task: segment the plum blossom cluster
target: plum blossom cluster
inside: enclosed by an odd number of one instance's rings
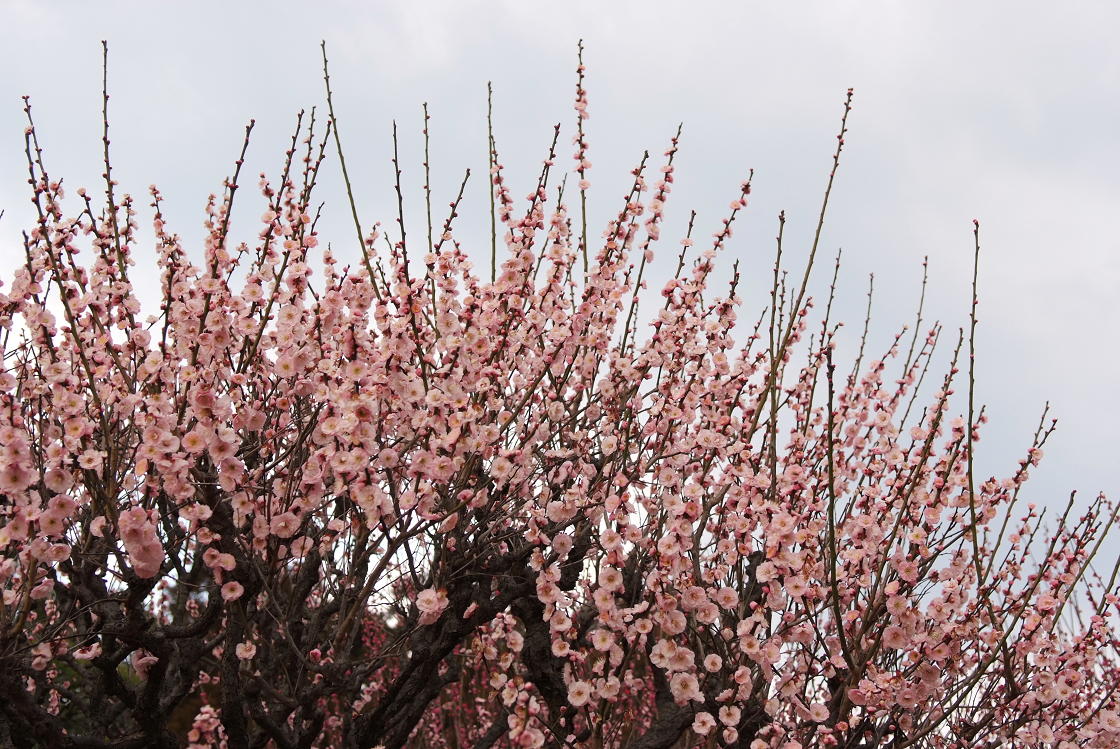
[[[259,178],[260,207],[234,222],[245,150],[220,195],[209,198],[204,246],[190,249],[164,224],[159,190],[149,191],[162,303],[147,315],[136,297],[139,207],[116,189],[107,160],[103,202],[80,190],[74,202],[48,173],[28,109],[27,156],[36,222],[25,234],[25,260],[0,296],[0,737],[20,746],[425,747],[775,747],[1111,747],[1120,744],[1115,579],[1098,579],[1089,565],[1117,511],[1103,496],[1050,522],[1017,500],[1052,428],[1044,420],[1009,477],[977,477],[972,456],[984,418],[958,368],[966,336],[950,343],[947,370],[934,366],[943,328],[902,330],[886,351],[839,376],[833,361],[837,327],[806,293],[816,242],[799,286],[780,284],[781,234],[770,305],[754,326],[739,326],[738,268],[717,288],[712,273],[752,192],[747,179],[708,243],[688,232],[660,299],[643,294],[674,180],[679,131],[656,166],[647,154],[587,264],[586,210],[570,214],[551,151],[523,208],[511,198],[495,157],[490,180],[506,257],[487,283],[476,275],[453,225],[462,191],[429,243],[401,232],[366,231],[350,265],[320,242],[313,191],[339,123],[302,113],[278,175]],[[587,98],[580,65],[576,166],[581,204],[585,199]],[[828,186],[831,192],[851,104],[850,92]]]

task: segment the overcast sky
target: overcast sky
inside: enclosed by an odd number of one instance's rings
[[[114,172],[124,189],[143,198],[150,183],[161,186],[173,229],[197,245],[206,195],[221,188],[250,117],[258,122],[246,172],[276,174],[297,110],[323,104],[319,39],[328,41],[337,108],[364,222],[391,221],[390,121],[398,119],[407,188],[419,187],[421,102],[430,103],[435,202],[447,205],[466,167],[485,171],[485,82],[494,81],[496,136],[518,200],[529,191],[554,122],[564,123],[562,157],[570,156],[576,42],[585,39],[590,109],[592,220],[601,229],[643,148],[659,156],[679,121],[685,124],[666,236],[679,236],[689,209],[697,209],[702,236],[710,236],[749,168],[755,168],[754,197],[729,248],[729,258],[741,258],[750,280],[743,318],[761,308],[779,209],[789,216],[787,249],[797,270],[811,238],[846,88],[857,89],[849,136],[822,245],[824,282],[836,249],[843,247],[840,312],[856,330],[862,323],[868,272],[876,273],[872,339],[876,351],[914,314],[923,256],[930,256],[929,319],[940,319],[952,333],[967,322],[973,217],[982,221],[978,394],[992,416],[978,456],[985,475],[1012,472],[1048,399],[1060,425],[1026,493],[1030,500],[1058,504],[1071,492],[1120,494],[1116,432],[1120,419],[1117,293],[1120,289],[1120,60],[1115,41],[1120,9],[1115,3],[969,2],[557,2],[453,0],[438,2],[213,2],[167,3],[0,0],[0,227],[0,268],[7,277],[20,252],[19,231],[29,223],[20,95],[31,95],[49,170],[71,187],[95,186],[100,172],[100,39],[108,39]],[[323,180],[324,236],[345,254],[355,243],[333,158]],[[468,188],[459,235],[479,250],[488,243],[486,185],[477,178]],[[243,216],[255,219],[259,199],[246,192]],[[408,208],[417,232],[423,220],[414,200]],[[676,247],[665,242],[662,271]]]

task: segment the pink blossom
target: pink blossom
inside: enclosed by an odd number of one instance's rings
[[[58,536],[63,534],[66,529],[65,518],[60,513],[52,512],[48,512],[39,516],[39,524],[40,532],[47,536]]]
[[[605,629],[596,629],[591,634],[591,641],[595,649],[601,651],[606,651],[610,649],[614,643],[614,637],[610,631]]]
[[[908,645],[909,641],[905,631],[900,627],[896,625],[891,625],[886,628],[883,633],[883,645],[892,649],[900,649],[904,648]]]
[[[569,684],[568,691],[568,700],[571,705],[575,707],[580,707],[586,704],[590,698],[592,693],[591,685],[585,681],[580,681],[576,680]]]
[[[159,662],[159,658],[146,650],[137,650],[132,653],[131,660],[133,667],[141,679],[147,679],[150,670],[152,666]]]
[[[436,621],[449,604],[449,600],[445,591],[441,589],[428,588],[419,592],[416,597],[415,602],[421,613],[420,624],[430,624]]]
[[[675,701],[679,704],[683,704],[691,700],[702,700],[702,695],[699,688],[699,683],[696,677],[692,673],[682,672],[674,673],[670,680],[670,688]]]
[[[221,590],[221,595],[224,601],[229,602],[236,600],[242,596],[244,589],[242,585],[234,580],[223,584]]]
[[[68,544],[62,543],[51,544],[47,549],[46,552],[42,557],[43,560],[52,563],[59,563],[69,558],[71,554],[72,550]]]
[[[99,451],[93,450],[87,450],[79,455],[78,460],[79,465],[84,469],[89,470],[95,470],[100,468],[102,463],[103,457]]]
[[[721,723],[726,726],[737,726],[741,718],[741,711],[739,707],[734,705],[726,705],[719,708],[718,714]]]
[[[273,516],[269,525],[269,529],[272,534],[279,538],[285,539],[294,536],[298,530],[300,524],[298,519],[295,514],[289,511],[282,513]]]
[[[738,605],[739,599],[738,595],[735,590],[726,586],[718,588],[714,596],[715,602],[721,607],[728,610],[733,609]]]
[[[716,721],[710,713],[702,711],[695,714],[691,729],[696,733],[703,736],[707,736],[716,725]]]
[[[97,657],[101,654],[101,646],[99,642],[95,642],[77,649],[73,652],[73,656],[79,660],[91,660]]]

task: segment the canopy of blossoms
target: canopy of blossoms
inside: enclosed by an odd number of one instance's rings
[[[251,243],[229,240],[235,202],[244,211],[241,162],[208,207],[205,246],[187,249],[165,223],[155,187],[147,210],[117,190],[106,155],[104,196],[67,198],[47,169],[28,111],[27,162],[38,221],[25,232],[25,258],[0,295],[0,732],[16,746],[437,747],[1113,747],[1120,744],[1114,579],[1100,580],[1088,566],[1116,512],[1103,497],[1050,519],[1016,501],[1051,427],[1042,422],[1017,471],[1003,478],[975,476],[972,454],[984,413],[972,402],[972,334],[905,328],[879,359],[861,351],[850,374],[833,365],[836,324],[806,292],[821,228],[806,267],[787,283],[779,233],[772,294],[761,318],[741,324],[738,270],[721,280],[712,271],[750,197],[749,178],[711,239],[682,238],[680,250],[654,260],[673,179],[677,137],[660,160],[645,158],[601,238],[587,235],[587,99],[580,65],[574,181],[558,180],[554,145],[525,204],[514,203],[494,147],[490,167],[498,254],[486,278],[475,273],[453,225],[460,197],[423,233],[357,228],[361,250],[347,266],[320,240],[313,192],[328,154],[343,156],[336,120],[303,115],[278,175],[258,181],[263,203]],[[159,265],[159,309],[141,309],[134,284],[136,256]],[[651,262],[677,263],[660,296],[644,291]],[[138,245],[139,213],[153,220],[155,246]],[[931,365],[938,345],[952,355],[947,371]],[[828,187],[836,175],[846,126],[841,129]]]

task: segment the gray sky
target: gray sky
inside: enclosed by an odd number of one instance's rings
[[[791,266],[798,269],[812,234],[846,88],[857,89],[847,145],[824,237],[818,281],[826,281],[835,249],[844,247],[840,312],[854,333],[862,323],[868,272],[877,274],[871,347],[879,351],[897,327],[912,320],[924,254],[931,258],[927,319],[940,319],[952,333],[967,322],[972,217],[982,220],[978,393],[992,421],[980,446],[981,472],[1009,475],[1026,446],[1044,402],[1050,400],[1060,426],[1025,493],[1030,500],[1058,504],[1070,492],[1118,494],[1115,428],[1120,420],[1117,293],[1120,289],[1120,243],[1115,226],[1120,190],[1120,58],[1114,48],[1120,13],[1115,3],[967,2],[586,2],[221,2],[167,3],[0,0],[0,208],[0,268],[6,278],[19,255],[19,231],[29,223],[20,95],[31,94],[49,170],[71,187],[96,186],[100,170],[100,39],[109,40],[114,172],[124,189],[140,197],[154,181],[164,192],[172,228],[194,242],[201,236],[202,206],[228,173],[249,117],[258,120],[246,172],[276,174],[297,109],[323,103],[318,40],[327,39],[338,112],[364,222],[391,222],[390,120],[399,121],[406,188],[420,186],[420,104],[432,107],[433,181],[437,206],[450,201],[466,166],[475,169],[458,234],[482,254],[485,222],[485,84],[495,83],[495,133],[518,200],[529,191],[554,122],[564,123],[560,156],[569,164],[576,40],[587,43],[593,228],[599,229],[617,208],[629,171],[645,147],[659,157],[680,120],[684,131],[660,268],[667,273],[689,208],[699,210],[700,237],[709,237],[749,168],[756,169],[754,197],[729,248],[749,274],[744,319],[761,308],[779,209],[787,210]],[[355,243],[333,158],[323,178],[324,236],[345,254]],[[243,179],[242,217],[259,216],[254,179]],[[415,233],[424,221],[414,200],[407,209]]]

